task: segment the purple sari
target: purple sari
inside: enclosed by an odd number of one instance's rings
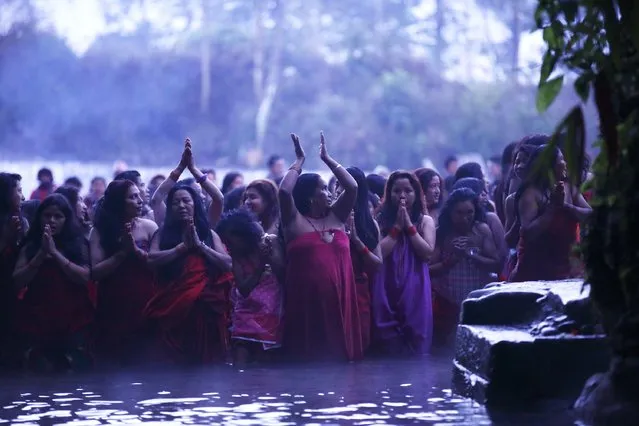
[[[431,285],[428,267],[427,263],[418,258],[409,240],[404,236],[400,236],[392,252],[384,260],[384,265],[376,277],[373,290],[373,315],[377,339],[381,345],[394,350],[402,349],[407,350],[414,354],[423,354],[428,352],[431,346],[433,326]],[[399,345],[404,347],[395,347]]]

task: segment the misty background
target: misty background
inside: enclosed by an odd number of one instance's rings
[[[58,0],[0,0],[0,166],[31,165],[27,174],[48,163],[85,165],[100,175],[117,159],[163,172],[178,161],[184,137],[192,137],[199,165],[218,168],[263,169],[267,156],[276,152],[292,159],[289,132],[299,133],[304,140],[311,168],[320,165],[315,153],[320,129],[325,131],[331,153],[342,163],[370,170],[379,164],[393,168],[417,168],[428,158],[441,170],[444,156],[474,152],[486,158],[500,153],[505,145],[531,133],[549,133],[578,98],[570,91],[563,91],[555,105],[542,116],[535,110],[535,94],[543,47],[540,33],[532,33],[535,0]],[[593,109],[587,116],[589,140],[597,136]]]

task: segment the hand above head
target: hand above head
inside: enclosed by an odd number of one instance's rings
[[[325,137],[322,131],[320,133],[320,158],[324,161],[325,161],[330,158],[330,157],[327,151]]]
[[[188,168],[193,166],[193,162],[192,147],[191,142],[189,138],[187,138],[184,143],[184,150],[183,150],[180,162],[180,167],[184,168]]]
[[[291,134],[291,138],[293,142],[296,159],[296,161],[301,164],[300,165],[304,163],[305,159],[305,154],[303,149],[299,138],[296,134],[292,133]]]

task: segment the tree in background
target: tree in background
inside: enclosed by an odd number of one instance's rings
[[[535,15],[538,27],[542,29],[547,48],[541,70],[537,103],[540,110],[545,110],[559,94],[568,75],[575,74],[574,88],[584,103],[593,95],[597,107],[600,128],[599,139],[602,149],[594,164],[592,186],[594,191],[593,216],[582,245],[586,262],[587,280],[591,287],[591,298],[600,313],[613,350],[613,358],[609,371],[591,378],[575,406],[588,423],[606,425],[636,424],[639,412],[639,394],[636,389],[639,378],[639,263],[637,258],[639,229],[637,189],[639,185],[639,55],[639,6],[635,1],[557,0],[540,0]],[[574,174],[578,172],[584,153],[586,129],[582,103],[571,110],[557,128],[557,134],[562,133],[566,136],[569,166]]]

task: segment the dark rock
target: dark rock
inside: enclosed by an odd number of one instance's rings
[[[597,330],[592,323],[581,323],[577,319],[588,321],[592,320],[590,303],[587,299],[589,293],[581,281],[561,281],[508,284],[492,284],[483,289],[472,292],[462,306],[461,323],[457,330],[454,369],[454,388],[456,392],[495,406],[530,400],[542,400],[546,398],[575,398],[586,379],[596,372],[604,371],[609,361],[609,350],[604,336],[585,332]],[[570,313],[565,309],[570,306]]]

